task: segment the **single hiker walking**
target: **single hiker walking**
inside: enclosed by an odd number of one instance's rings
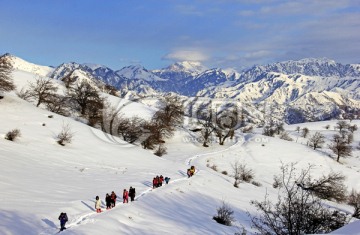
[[[129,194],[131,201],[135,201],[134,200],[136,193],[135,188],[131,187],[130,186],[129,193]]]
[[[112,208],[111,205],[112,200],[110,195],[107,193],[105,199],[106,204],[106,208],[107,210]]]
[[[101,199],[100,201],[99,196],[96,196],[95,208],[97,213],[103,212],[101,210]]]
[[[123,203],[128,203],[128,199],[129,195],[128,191],[125,189],[124,188],[123,195]]]
[[[67,214],[63,212],[60,213],[62,214],[60,214],[58,219],[60,220],[60,231],[62,231],[66,229],[65,225],[68,220]]]
[[[116,201],[117,196],[113,190],[110,197],[111,197],[111,208],[115,207]]]

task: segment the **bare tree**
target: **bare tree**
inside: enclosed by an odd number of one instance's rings
[[[305,127],[305,128],[302,129],[301,137],[302,136],[304,138],[306,138],[309,132],[309,129]]]
[[[78,76],[73,76],[74,71],[71,71],[70,73],[59,79],[63,82],[64,82],[65,87],[68,89],[73,85],[78,78]]]
[[[51,78],[38,77],[35,81],[35,83],[31,82],[29,82],[29,88],[28,93],[31,99],[33,99],[36,101],[36,105],[38,108],[40,104],[44,103],[48,103],[53,96],[55,96],[58,89],[58,87],[56,86]]]
[[[237,129],[238,119],[238,112],[236,109],[230,110],[232,109],[228,109],[218,114],[216,118],[216,123],[215,134],[218,139],[219,139],[219,144],[223,146],[227,138],[233,139],[235,132],[236,127]]]
[[[343,129],[347,129],[349,125],[346,121],[342,120],[340,122],[339,120],[336,124],[336,127],[335,128],[339,130],[340,133]]]
[[[354,212],[352,216],[356,218],[360,219],[360,193],[353,189],[348,197],[348,204],[354,207]]]
[[[96,110],[101,111],[100,108],[105,106],[104,105],[104,101],[100,96],[97,90],[87,82],[86,81],[82,81],[82,82],[70,87],[68,91],[68,96],[72,104],[72,108],[78,111],[79,111],[82,116],[86,116],[86,114],[92,111],[90,106],[95,106]]]
[[[105,99],[100,97],[99,99],[93,100],[94,99],[89,100],[89,104],[87,107],[86,116],[88,117],[89,125],[94,127],[95,126],[98,124],[100,124],[100,126],[103,119],[103,111],[104,107]]]
[[[296,130],[299,134],[301,128],[299,127],[301,126],[297,126],[296,129]]]
[[[163,103],[159,109],[154,115],[153,120],[157,121],[162,122],[163,125],[170,128],[170,127],[174,127],[179,126],[183,124],[184,116],[184,108],[181,101],[179,97],[174,95],[169,95],[164,97]]]
[[[206,110],[199,109],[197,112],[197,121],[201,126],[201,135],[203,138],[203,145],[204,147],[208,147],[209,146],[208,144],[210,141],[211,136],[213,132],[214,132],[216,127],[214,121],[214,111],[210,109],[206,109]]]
[[[161,127],[162,126],[158,126],[158,123],[153,121],[147,121],[149,122],[145,122],[143,126],[144,130],[144,139],[141,143],[144,149],[154,149],[155,146],[165,142],[163,139],[164,139],[164,132],[162,132]]]
[[[11,77],[11,73],[13,68],[12,65],[6,57],[6,55],[4,55],[0,57],[0,91],[6,92],[11,91],[15,89],[15,86]]]
[[[311,182],[308,182],[308,185],[297,185],[300,187],[305,190],[308,190],[319,198],[329,200],[333,199],[337,201],[338,202],[342,202],[346,200],[346,190],[347,190],[344,184],[345,177],[343,174],[339,173],[332,172],[327,175],[328,176],[323,176],[319,179]]]
[[[141,143],[145,149],[153,149],[156,145],[160,144],[165,143],[165,139],[173,136],[176,127],[182,125],[184,118],[184,109],[182,103],[179,98],[179,97],[171,95],[167,95],[164,99],[158,111],[155,113],[150,122],[145,122],[143,126],[144,130],[146,134],[144,139]]]
[[[130,143],[133,143],[139,139],[143,133],[143,125],[145,122],[145,120],[141,118],[137,117],[133,117],[131,118],[124,118],[119,121],[118,126],[118,133],[123,137],[124,141],[126,141]]]
[[[57,114],[65,116],[69,116],[69,112],[67,108],[68,104],[67,105],[68,101],[67,97],[57,94],[52,95],[54,96],[48,97],[46,104],[45,102],[45,104],[48,110]]]
[[[298,184],[306,184],[311,180],[309,172],[310,172],[311,166],[306,169],[304,169],[298,174],[294,164],[281,166],[281,174],[278,179],[281,179],[281,187],[279,191],[278,201],[276,203],[272,203],[266,195],[264,201],[260,202],[256,201],[252,201],[251,204],[255,206],[260,213],[260,216],[254,217],[250,216],[254,228],[258,230],[260,234],[293,235],[307,234],[326,233],[334,230],[342,226],[346,223],[346,217],[335,211],[335,212],[322,205],[320,199],[315,198],[309,190],[303,190],[303,188],[298,186]]]
[[[339,162],[340,157],[344,157],[351,156],[352,152],[351,145],[350,147],[347,143],[340,135],[336,134],[333,137],[332,143],[329,146],[329,147],[337,156],[337,162]]]
[[[316,132],[315,134],[310,137],[309,142],[310,147],[313,147],[314,150],[316,150],[316,148],[320,148],[323,146],[321,145],[325,143],[325,136],[319,132]]]

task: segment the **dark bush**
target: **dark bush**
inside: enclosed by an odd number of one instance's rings
[[[57,137],[58,141],[57,141],[59,145],[65,146],[66,143],[71,143],[74,135],[74,133],[72,132],[69,124],[64,124],[61,131],[58,135]]]
[[[21,136],[21,133],[19,129],[15,129],[11,131],[10,131],[5,135],[5,139],[12,141],[13,141],[17,138]]]
[[[227,226],[231,226],[232,222],[235,220],[233,216],[234,211],[224,202],[223,201],[221,208],[220,206],[217,210],[217,216],[216,214],[213,218],[216,222]]]
[[[164,144],[160,144],[157,149],[154,153],[155,155],[160,157],[166,154],[167,152],[166,150],[168,149],[164,146],[162,145]]]

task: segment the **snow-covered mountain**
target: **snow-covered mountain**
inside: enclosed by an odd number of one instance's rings
[[[356,69],[356,65],[345,65],[341,64],[329,59],[325,58],[318,59],[312,58],[308,58],[295,61],[293,60],[275,63],[262,66],[255,66],[245,71],[242,77],[244,79],[249,79],[257,77],[256,74],[267,72],[275,72],[289,75],[292,74],[300,74],[310,76],[333,77],[356,77],[360,76],[360,71]]]
[[[233,69],[223,69],[219,68],[209,69],[197,62],[179,62],[162,69],[150,71],[140,65],[125,67],[119,70],[114,70],[102,65],[91,64],[65,63],[55,68],[32,64],[14,56],[7,55],[12,62],[15,68],[60,80],[66,76],[70,76],[74,79],[86,79],[95,83],[99,81],[103,84],[108,84],[119,90],[122,97],[150,96],[167,92],[174,92],[184,96],[202,97],[212,99],[232,99],[238,102],[255,105],[267,103],[277,107],[279,114],[277,118],[292,123],[302,121],[312,121],[343,117],[344,112],[360,113],[360,64],[352,64],[344,65],[325,58],[317,59],[312,58],[295,61],[288,61],[256,66],[240,72]],[[309,106],[314,107],[310,113]]]
[[[281,111],[279,118],[284,120],[290,123],[294,123],[300,120],[307,121],[324,120],[334,118],[341,118],[345,109],[352,109],[356,114],[360,108],[360,75],[357,65],[343,65],[327,59],[304,59],[297,61],[290,61],[261,66],[255,66],[241,73],[238,79],[231,83],[223,83],[211,87],[205,88],[197,93],[197,96],[222,99],[232,99],[251,104],[260,103],[266,103],[269,105],[277,105]],[[312,115],[304,115],[308,118],[295,117],[294,112],[294,106],[297,114],[309,112],[309,106],[313,107]]]

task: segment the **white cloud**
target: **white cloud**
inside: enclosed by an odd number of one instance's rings
[[[178,49],[164,56],[163,59],[166,59],[176,61],[205,61],[209,59],[209,56],[205,53],[197,49]]]

